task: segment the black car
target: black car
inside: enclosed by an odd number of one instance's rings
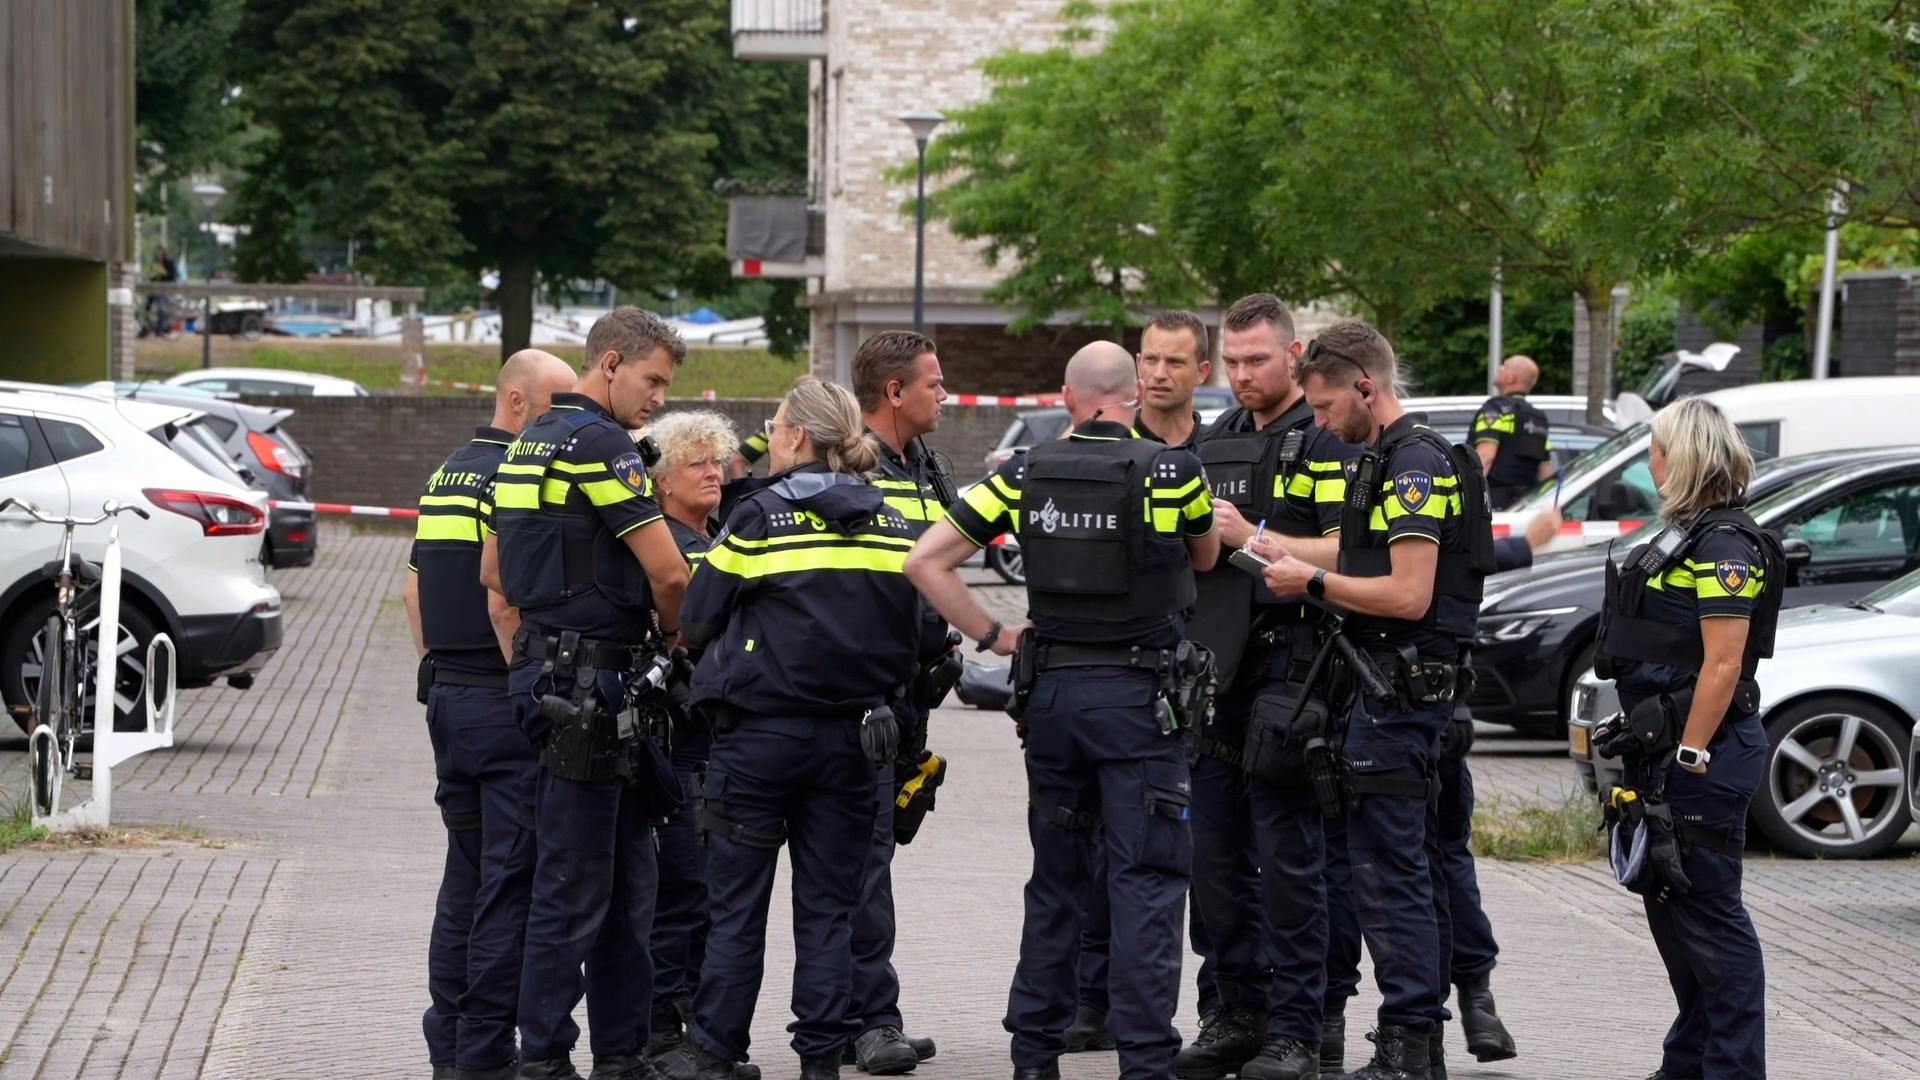
[[[1883,530],[1889,513],[1895,522],[1920,510],[1920,446],[1798,455],[1761,462],[1749,487],[1749,505],[1758,523],[1782,534],[1789,561],[1786,605],[1850,600],[1919,566],[1920,557],[1910,545],[1865,542],[1860,538],[1864,522]],[[1563,737],[1576,681],[1591,668],[1603,595],[1607,544],[1544,555],[1530,568],[1488,577],[1471,661],[1477,680],[1469,703],[1475,718],[1511,726],[1528,735]],[[1656,519],[1611,544],[1621,552],[1652,536],[1661,525]],[[1909,522],[1903,535],[1920,535]]]
[[[193,408],[205,414],[195,425],[216,439],[222,451],[232,458],[250,487],[265,492],[272,501],[310,502],[311,460],[286,427],[286,421],[295,414],[292,408],[256,406],[228,400],[188,388],[149,383],[122,383],[114,385],[117,396]],[[317,530],[313,511],[271,505],[262,554],[264,565],[281,568],[311,565],[317,552]]]

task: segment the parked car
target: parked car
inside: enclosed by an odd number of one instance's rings
[[[212,434],[227,454],[243,468],[248,485],[264,492],[271,501],[311,502],[312,461],[285,424],[295,414],[292,408],[259,406],[205,396],[199,388],[148,383],[107,384],[121,397],[191,407],[203,413],[195,426]],[[316,514],[310,510],[271,506],[269,524],[263,543],[263,557],[269,567],[284,568],[311,565],[317,552]]]
[[[1059,439],[1066,433],[1070,421],[1064,407],[1054,406],[1018,414],[1003,434],[1001,439],[985,458],[986,471],[991,472],[1009,459],[1016,450]],[[1200,415],[1201,425],[1209,424],[1234,405],[1233,395],[1221,387],[1203,386],[1195,389],[1195,409]]]
[[[1851,599],[1920,565],[1920,523],[1909,515],[1920,513],[1920,446],[1797,456],[1761,463],[1749,487],[1750,508],[1761,526],[1781,531],[1789,548],[1787,605]],[[1476,718],[1513,727],[1533,736],[1555,737],[1564,730],[1575,680],[1591,668],[1603,595],[1607,549],[1594,547],[1543,556],[1531,567],[1488,577],[1471,661],[1477,681],[1469,703]],[[1612,550],[1623,553],[1658,530],[1657,520],[1618,540]]]
[[[218,393],[238,395],[339,396],[369,396],[368,390],[355,381],[333,376],[270,368],[215,367],[181,372],[165,380],[164,385],[193,387]]]
[[[1727,413],[1758,458],[1901,444],[1912,441],[1912,418],[1920,413],[1920,378],[1893,376],[1814,381],[1807,380],[1734,387],[1702,395]],[[1647,422],[1626,428],[1505,511],[1495,513],[1495,524],[1517,529],[1556,499],[1567,521],[1606,526],[1562,533],[1550,550],[1601,542],[1637,526],[1655,513],[1658,501],[1647,460],[1650,438]]]
[[[1586,397],[1570,395],[1529,395],[1527,400],[1547,415],[1551,425],[1553,438],[1557,441],[1564,428],[1578,428],[1609,433],[1616,427],[1614,403],[1610,401],[1603,404],[1603,426],[1593,429],[1586,421]],[[1470,427],[1473,417],[1479,413],[1490,395],[1413,396],[1400,402],[1406,411],[1426,414],[1430,426]]]
[[[1780,850],[1803,856],[1859,858],[1881,853],[1900,839],[1914,818],[1911,788],[1920,782],[1920,730],[1920,681],[1911,677],[1920,667],[1920,573],[1910,573],[1855,601],[1807,607],[1781,613],[1773,657],[1761,662],[1756,676],[1761,690],[1760,715],[1770,741],[1762,784],[1751,809],[1751,821]],[[1591,754],[1590,730],[1601,719],[1620,711],[1613,683],[1589,673],[1579,682],[1569,748],[1577,770],[1591,789],[1618,781],[1621,764]]]
[[[119,517],[124,572],[117,685],[117,723],[144,723],[136,711],[144,695],[147,644],[162,630],[176,643],[179,686],[204,686],[223,676],[243,688],[282,642],[281,597],[265,580],[258,553],[267,518],[264,496],[199,468],[177,452],[155,452],[156,444],[172,448],[198,412],[181,406],[117,400],[65,389],[9,384],[0,388],[0,498],[24,499],[51,515],[93,515],[109,499],[154,508],[148,519]],[[22,725],[37,687],[45,619],[53,604],[50,564],[59,545],[59,530],[34,523],[22,512],[0,513],[0,698]],[[108,524],[79,529],[75,535],[76,553],[96,562],[103,554]]]

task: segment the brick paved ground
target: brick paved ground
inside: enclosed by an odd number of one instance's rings
[[[427,741],[411,694],[413,665],[397,597],[405,540],[393,534],[330,527],[317,566],[275,576],[287,596],[288,644],[249,693],[213,688],[183,694],[179,747],[132,762],[116,802],[121,821],[196,825],[226,846],[179,843],[128,851],[28,852],[0,856],[0,1077],[243,1077],[426,1076],[419,1034],[425,939],[441,852]],[[940,1056],[920,1070],[930,1080],[1005,1076],[1006,1037],[998,1025],[1016,949],[1021,890],[1028,868],[1020,758],[1004,716],[953,707],[936,715],[934,743],[954,761],[938,814],[897,863],[908,1027],[939,1038]],[[1911,1021],[1920,953],[1920,866],[1909,852],[1869,863],[1803,862],[1757,856],[1748,863],[1748,895],[1769,954],[1771,1074],[1777,1078],[1920,1077],[1920,1030]],[[1467,1062],[1454,1040],[1454,1077],[1612,1078],[1650,1072],[1670,1001],[1637,906],[1599,868],[1482,864],[1483,887],[1505,951],[1495,986],[1524,1054],[1503,1068]],[[1487,738],[1475,750],[1481,788],[1518,798],[1557,799],[1573,782],[1561,749],[1546,744]],[[792,1072],[784,1037],[792,941],[787,913],[775,904],[771,961],[754,1046],[771,1080]],[[0,806],[18,799],[23,772],[18,739],[0,742]],[[1077,1079],[1114,1075],[1111,1054],[1069,1058],[1064,1073]],[[1019,613],[1014,589],[982,588],[995,610]],[[1357,1022],[1348,1055],[1357,1060],[1365,1048]],[[1190,989],[1180,1024],[1194,1032]]]

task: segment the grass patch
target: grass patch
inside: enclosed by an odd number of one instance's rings
[[[46,830],[32,825],[30,804],[23,798],[14,802],[0,819],[0,853],[4,853],[21,845],[38,841],[46,835]]]
[[[171,845],[190,845],[212,850],[222,850],[228,847],[228,841],[214,836],[195,826],[178,824],[157,826],[117,826],[106,828],[86,827],[70,831],[55,831],[37,830],[40,834],[30,841],[36,850],[63,851],[114,849],[140,849]]]
[[[1605,834],[1600,831],[1601,810],[1596,799],[1583,791],[1566,794],[1559,804],[1539,805],[1498,797],[1481,800],[1472,819],[1472,851],[1478,857],[1520,862],[1563,863],[1585,862],[1606,857]]]
[[[215,365],[291,369],[352,379],[375,392],[400,389],[404,361],[398,344],[335,339],[331,340],[264,339],[252,342],[230,338],[215,338],[212,358]],[[763,349],[693,347],[675,379],[672,398],[696,399],[709,389],[722,398],[776,398],[784,394],[796,376],[808,370],[804,357],[785,362]],[[447,381],[489,384],[497,373],[501,360],[497,344],[431,343],[427,345],[427,377]],[[200,365],[201,341],[183,338],[172,341],[142,340],[136,343],[136,371],[140,376],[160,379]],[[577,367],[584,354],[581,346],[547,346],[548,350]],[[428,386],[429,395],[465,395],[463,391]]]

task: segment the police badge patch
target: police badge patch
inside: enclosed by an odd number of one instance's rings
[[[1394,489],[1402,505],[1410,512],[1418,511],[1429,498],[1432,488],[1432,478],[1428,473],[1410,471],[1399,475],[1394,480]]]
[[[1751,571],[1748,563],[1740,560],[1719,560],[1715,566],[1715,576],[1721,586],[1731,595],[1738,595],[1749,579]]]
[[[610,465],[616,477],[637,494],[650,496],[650,482],[644,465],[637,451],[620,455]]]

